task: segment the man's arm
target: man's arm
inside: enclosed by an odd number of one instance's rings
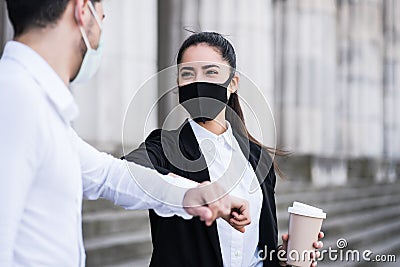
[[[178,215],[187,219],[192,217],[182,208],[183,199],[188,188],[196,187],[198,184],[192,181],[182,178],[178,179],[159,174],[154,170],[123,160],[117,159],[105,153],[100,152],[85,142],[74,133],[79,152],[83,182],[83,194],[85,198],[92,199],[105,198],[127,209],[153,209],[162,216],[169,216]]]
[[[76,137],[80,154],[81,165],[83,178],[83,193],[85,198],[92,199],[96,199],[100,197],[108,199],[112,201],[117,205],[130,209],[153,209],[160,215],[165,217],[177,215],[189,220],[193,216],[199,216],[207,225],[211,225],[215,219],[221,217],[226,218],[230,216],[232,209],[240,210],[241,207],[248,207],[248,203],[244,200],[240,199],[236,199],[232,200],[228,195],[222,194],[223,188],[217,184],[200,184],[181,177],[176,178],[166,175],[160,175],[154,170],[129,162],[120,160],[104,153],[99,152],[82,140],[74,133]]]
[[[217,198],[213,197],[217,195],[222,196],[221,192],[222,188],[217,184],[199,184],[181,177],[177,178],[159,174],[154,170],[132,163],[114,158],[112,156],[99,152],[81,139],[74,133],[77,143],[80,156],[83,181],[83,196],[89,199],[105,198],[112,201],[117,205],[121,206],[127,209],[153,209],[160,215],[165,217],[175,215],[177,215],[189,220],[193,216],[197,216],[209,226],[216,218],[230,216],[232,209],[239,209],[247,204],[245,200],[231,200],[229,195]]]

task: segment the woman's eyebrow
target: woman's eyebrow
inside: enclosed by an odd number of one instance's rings
[[[179,70],[181,71],[185,70],[194,71],[195,70],[194,67],[183,67]]]
[[[211,65],[206,65],[201,67],[203,70],[206,69],[210,68],[215,67],[220,69],[220,66],[213,64],[209,64]]]

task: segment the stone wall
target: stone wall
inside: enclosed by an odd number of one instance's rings
[[[399,159],[400,137],[398,129],[399,118],[397,114],[400,74],[398,57],[400,50],[395,48],[399,45],[399,26],[398,16],[400,9],[399,2],[373,0],[363,1],[345,0],[329,1],[303,0],[301,1],[275,1],[276,60],[275,58],[277,107],[276,112],[279,125],[278,132],[283,144],[288,145],[299,157],[310,156],[311,178],[314,183],[322,185],[346,183],[349,173],[354,177],[381,180],[395,178],[394,166]]]
[[[107,18],[105,22],[105,33],[106,48],[102,66],[96,78],[89,84],[73,90],[82,113],[74,126],[82,137],[99,148],[120,155],[124,116],[131,99],[142,83],[159,70],[174,65],[179,46],[190,33],[184,29],[196,31],[217,31],[227,36],[235,46],[238,57],[238,69],[257,84],[262,94],[267,98],[276,120],[278,145],[293,152],[293,156],[281,165],[293,179],[301,177],[318,185],[345,184],[349,176],[378,181],[395,179],[398,174],[400,155],[400,72],[400,3],[396,0],[285,0],[266,1],[262,0],[233,1],[229,0],[151,0],[147,1],[109,0],[104,2]],[[147,119],[147,130],[157,127],[177,101],[176,95],[168,97],[160,103],[158,111],[148,118],[140,112],[148,109],[159,99],[159,89],[156,82],[149,90],[142,92],[142,102],[135,103],[134,122],[131,118],[124,131],[127,149],[137,146],[147,134],[140,126]],[[0,4],[0,42],[11,39],[11,30],[6,18],[3,0]],[[239,95],[256,103],[257,98],[252,91],[240,88]],[[265,126],[267,134],[274,135],[274,128]],[[248,127],[253,130],[257,127],[250,119]]]

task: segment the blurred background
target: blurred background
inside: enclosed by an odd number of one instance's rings
[[[122,136],[124,115],[133,96],[145,81],[160,70],[174,65],[180,44],[191,34],[184,29],[195,31],[216,31],[225,35],[235,46],[238,59],[238,69],[252,79],[269,102],[276,121],[278,146],[292,152],[292,156],[279,160],[281,167],[288,177],[278,180],[276,194],[280,235],[287,231],[288,219],[287,208],[295,200],[319,206],[328,213],[323,226],[326,236],[324,242],[325,248],[337,249],[337,239],[344,238],[348,244],[342,251],[357,249],[361,252],[368,249],[375,255],[395,255],[400,260],[400,131],[400,0],[394,0],[124,0],[104,0],[106,16],[104,33],[106,46],[101,68],[94,80],[87,85],[72,89],[82,113],[73,126],[84,139],[99,149],[113,154],[118,157],[122,156]],[[84,233],[88,266],[148,266],[151,252],[149,225],[146,211],[124,211],[105,201],[84,202]],[[177,102],[176,96],[158,105],[156,115],[149,118],[149,128],[156,128],[162,123],[167,113]],[[134,148],[146,138],[143,129],[130,122],[129,135],[124,137],[125,147]],[[12,30],[8,22],[4,0],[0,2],[0,44],[12,38]],[[330,261],[326,259],[318,266],[398,266],[394,263]],[[144,92],[143,103],[137,103],[137,110],[157,101],[160,91],[156,89]],[[240,90],[248,98],[253,97],[250,91]],[[147,115],[137,112],[138,119]]]

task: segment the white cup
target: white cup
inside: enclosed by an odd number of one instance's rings
[[[294,202],[292,207],[288,207],[289,217],[289,238],[286,256],[287,260],[287,264],[294,266],[310,266],[312,262],[311,254],[315,251],[313,243],[318,240],[318,235],[321,229],[323,219],[326,219],[326,213],[321,209],[298,202]]]

